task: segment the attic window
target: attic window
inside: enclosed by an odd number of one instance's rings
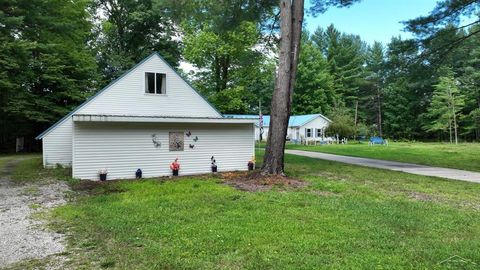
[[[146,72],[145,75],[145,93],[154,94],[166,94],[166,74],[158,73],[154,73]]]

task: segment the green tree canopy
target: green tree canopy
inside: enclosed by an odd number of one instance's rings
[[[426,114],[429,119],[431,119],[431,122],[425,126],[426,131],[433,132],[440,131],[444,132],[448,131],[449,133],[450,141],[452,142],[454,137],[456,144],[458,141],[458,136],[457,132],[458,126],[458,119],[465,103],[464,98],[458,87],[458,82],[454,77],[452,70],[447,70],[445,75],[440,77],[438,84],[435,85],[435,90],[430,105]]]
[[[177,31],[173,22],[171,5],[165,0],[145,0],[141,1],[131,0],[125,0],[121,1],[113,0],[93,0],[94,4],[92,10],[93,15],[96,16],[96,29],[95,27],[96,40],[92,44],[97,52],[99,66],[104,78],[104,84],[119,76],[134,65],[153,52],[158,52],[174,67],[178,66],[180,58],[181,49]]]
[[[1,34],[0,59],[2,66],[0,73],[1,121],[5,123],[5,130],[11,135],[18,134],[23,136],[37,133],[51,123],[62,117],[94,91],[98,81],[97,68],[94,55],[87,45],[92,27],[87,9],[89,2],[82,0],[63,1],[59,0],[46,0],[42,1],[3,1],[0,10],[0,28]],[[16,124],[12,125],[12,119]]]

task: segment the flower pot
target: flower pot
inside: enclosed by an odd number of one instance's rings
[[[173,177],[174,176],[178,176],[179,170],[172,170]]]
[[[250,170],[250,171],[254,169],[254,163],[248,163],[248,170]]]
[[[142,177],[142,173],[141,169],[137,169],[136,174],[135,172],[136,178],[137,179],[143,178]]]
[[[212,166],[211,169],[213,173],[216,173],[217,171],[217,166]]]
[[[107,174],[100,174],[99,173],[100,181],[106,181],[107,178]]]

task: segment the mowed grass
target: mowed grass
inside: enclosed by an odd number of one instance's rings
[[[286,149],[292,149],[321,152],[335,154],[351,156],[371,158],[404,162],[443,167],[461,169],[475,171],[480,171],[480,143],[466,143],[457,145],[444,143],[421,143],[417,142],[411,143],[390,142],[388,146],[379,145],[369,146],[367,142],[360,144],[353,142],[346,145],[336,145],[338,144],[310,146],[301,145],[287,144]]]
[[[10,158],[10,156],[4,155],[0,155],[0,171],[4,171],[3,170],[5,166],[5,165]]]
[[[20,159],[20,161],[15,165],[11,174],[11,179],[16,183],[22,184],[25,183],[30,183],[49,180],[71,180],[71,168],[64,168],[60,166],[55,169],[43,169],[42,159],[41,155],[37,154],[31,154],[24,156],[10,156],[5,159],[10,160]]]
[[[173,181],[146,180],[109,183],[93,195],[80,195],[75,201],[54,210],[52,218],[57,229],[70,232],[70,249],[73,267],[77,269],[97,267],[120,269],[478,269],[480,262],[480,184],[438,179],[382,170],[366,168],[295,156],[286,155],[286,168],[289,175],[310,182],[309,187],[293,190],[276,189],[266,192],[243,192],[221,183],[219,178],[210,176],[183,178]],[[443,261],[455,255],[454,259]]]
[[[35,159],[40,162],[40,169],[42,168],[41,163],[41,157],[39,154],[25,153],[21,153],[19,154],[0,154],[0,173],[4,174],[9,173],[7,174],[12,174],[14,169],[18,168],[18,163],[27,162],[31,162],[32,159]],[[26,170],[31,172],[35,170],[38,174],[38,165],[34,168],[30,166],[25,166]],[[9,166],[12,165],[11,167]]]

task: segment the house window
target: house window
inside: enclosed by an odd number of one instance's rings
[[[322,136],[322,132],[323,134],[322,129],[316,129],[316,136],[317,138],[321,138]]]
[[[312,136],[312,129],[311,128],[307,128],[306,127],[305,132],[307,138],[311,138]]]
[[[156,94],[166,94],[166,74],[158,73],[154,73],[146,72],[145,75],[145,93]]]

